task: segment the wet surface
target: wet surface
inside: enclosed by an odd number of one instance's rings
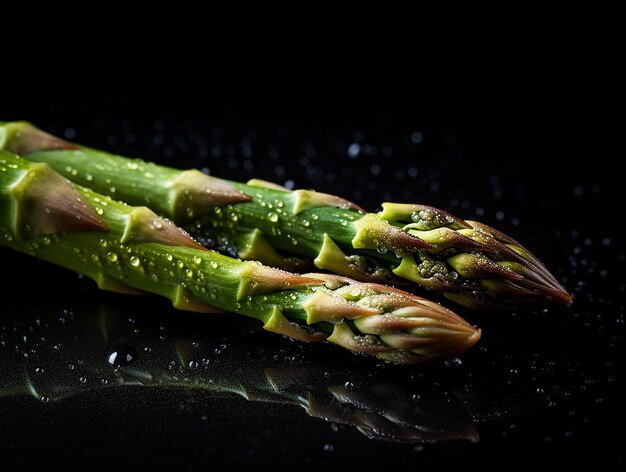
[[[0,252],[5,266],[19,275],[4,283],[0,325],[0,454],[6,466],[41,465],[53,461],[98,469],[121,464],[128,468],[149,465],[204,468],[209,465],[282,463],[289,466],[413,464],[418,467],[478,464],[614,464],[623,463],[624,379],[624,245],[612,221],[617,189],[600,152],[595,163],[580,169],[567,160],[571,153],[589,153],[588,142],[564,115],[534,116],[534,120],[496,116],[480,120],[462,115],[415,113],[402,107],[364,109],[325,103],[198,99],[156,100],[101,97],[92,101],[58,100],[7,109],[6,119],[28,118],[38,126],[84,144],[180,167],[195,166],[218,176],[244,181],[253,177],[339,194],[373,211],[382,201],[419,202],[442,208],[460,217],[484,221],[521,241],[541,259],[576,297],[572,307],[529,311],[478,313],[447,305],[484,330],[480,343],[460,358],[425,366],[397,367],[326,345],[305,345],[263,332],[255,321],[228,315],[200,315],[174,311],[167,302],[153,297],[138,298],[99,292],[91,281],[3,248]]]

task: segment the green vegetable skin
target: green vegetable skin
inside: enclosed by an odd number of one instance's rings
[[[372,354],[392,362],[408,364],[459,353],[479,340],[480,332],[452,312],[434,303],[387,286],[358,282],[339,276],[323,274],[298,275],[266,267],[255,261],[242,262],[205,249],[169,221],[158,216],[146,207],[132,207],[79,186],[75,187],[44,163],[33,163],[0,150],[0,244],[85,274],[96,281],[100,288],[124,292],[150,292],[170,298],[177,308],[203,312],[227,310],[260,319],[267,330],[305,341],[329,341],[354,351]]]
[[[462,220],[438,209],[422,205],[385,203],[379,214],[365,213],[354,204],[336,196],[304,190],[291,191],[263,181],[251,181],[245,184],[215,178],[194,170],[182,171],[138,160],[133,160],[69,143],[46,133],[25,122],[0,124],[0,148],[21,154],[29,160],[46,162],[72,181],[133,204],[145,205],[181,224],[200,242],[227,241],[238,257],[289,270],[303,271],[312,266],[364,281],[375,281],[401,285],[412,282],[431,290],[440,292],[450,300],[475,309],[498,308],[512,304],[570,303],[571,297],[541,262],[520,244],[498,231],[477,222]]]

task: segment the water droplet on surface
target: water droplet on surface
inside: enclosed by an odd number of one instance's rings
[[[117,367],[122,366],[128,365],[132,363],[137,359],[138,355],[137,351],[133,347],[126,344],[121,344],[116,346],[107,352],[106,357],[107,361],[112,365]]]
[[[140,264],[140,260],[138,257],[134,256],[132,256],[130,260],[130,264],[134,267],[138,267]]]
[[[79,379],[79,383],[83,385],[86,384],[87,380],[87,378],[83,376],[82,375]]]
[[[278,222],[278,218],[279,218],[277,213],[276,213],[273,212],[268,214],[268,219],[272,222]]]
[[[459,367],[463,364],[462,363],[461,359],[457,358],[450,358],[452,359],[448,359],[445,361],[445,365],[448,367]]]
[[[48,403],[50,401],[49,397],[45,396],[42,396],[40,399],[42,403]]]
[[[112,262],[116,262],[118,259],[118,257],[116,253],[114,252],[108,252],[107,255],[107,259]]]
[[[194,360],[195,361],[190,361],[188,365],[189,369],[190,369],[194,370],[199,368],[199,364],[198,362]]]

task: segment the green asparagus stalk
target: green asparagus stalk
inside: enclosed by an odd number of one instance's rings
[[[150,292],[170,298],[176,308],[205,312],[227,310],[259,319],[266,330],[306,341],[329,341],[354,351],[372,354],[395,363],[414,363],[463,351],[480,339],[480,332],[452,312],[437,304],[387,286],[358,282],[340,276],[324,274],[299,275],[266,267],[255,261],[242,262],[203,248],[186,233],[145,207],[132,207],[79,186],[74,186],[44,163],[33,163],[0,150],[0,244],[79,272],[95,280],[100,288],[123,292]]]
[[[21,154],[29,160],[46,162],[72,181],[132,204],[145,205],[181,224],[199,241],[208,246],[215,241],[226,242],[227,248],[241,259],[255,260],[279,268],[302,271],[311,260],[316,267],[363,281],[375,281],[393,284],[414,283],[431,290],[440,292],[450,300],[475,309],[496,308],[511,304],[570,303],[571,297],[542,263],[519,243],[498,231],[478,222],[459,219],[439,209],[417,204],[383,203],[381,213],[366,213],[353,203],[335,196],[307,190],[291,190],[255,179],[245,184],[219,179],[194,170],[182,171],[138,160],[133,160],[70,143],[50,135],[25,122],[13,122],[0,125],[0,148]]]

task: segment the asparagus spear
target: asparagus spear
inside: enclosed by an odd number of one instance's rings
[[[255,261],[242,262],[205,249],[183,231],[145,207],[132,207],[78,186],[74,186],[44,163],[33,163],[0,150],[0,244],[80,272],[95,280],[100,288],[123,292],[149,292],[169,297],[177,308],[203,312],[228,310],[262,320],[264,329],[306,341],[329,341],[354,351],[371,354],[396,363],[414,363],[463,351],[480,339],[480,332],[452,312],[434,303],[390,287],[354,281],[344,277],[325,274],[298,275],[263,266]]]
[[[459,219],[439,209],[417,204],[383,203],[381,213],[367,213],[351,202],[335,196],[306,190],[291,191],[256,179],[245,184],[218,179],[194,170],[182,171],[138,160],[133,160],[73,144],[50,135],[25,122],[13,122],[0,125],[0,148],[24,155],[29,160],[46,162],[72,181],[133,204],[145,205],[181,224],[199,241],[210,247],[218,240],[221,249],[243,259],[257,260],[270,266],[300,271],[312,260],[316,267],[364,281],[376,281],[395,284],[409,281],[438,292],[455,302],[475,309],[496,308],[512,304],[541,303],[570,303],[572,298],[541,262],[519,243],[498,231],[478,222]]]

